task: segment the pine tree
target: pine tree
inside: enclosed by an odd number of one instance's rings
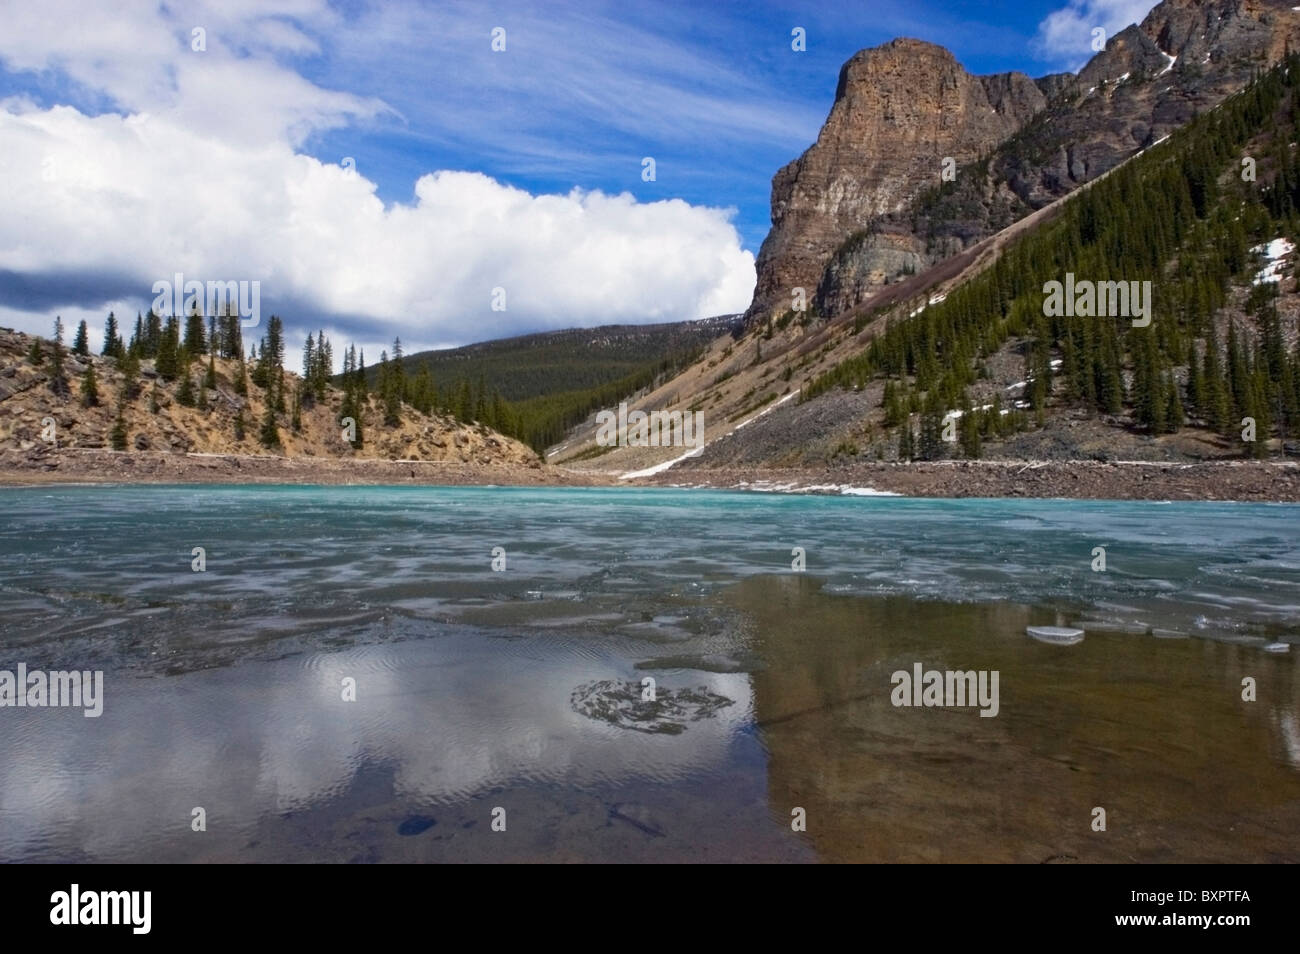
[[[241,405],[238,410],[234,422],[234,435],[236,442],[243,442],[246,436],[247,424],[243,405]]]
[[[899,431],[898,457],[899,461],[910,461],[914,459],[916,453],[912,428],[909,420],[904,420]]]
[[[179,332],[179,323],[175,317],[169,317],[162,332],[155,362],[155,367],[160,377],[165,381],[169,382],[175,380],[180,374],[182,370],[182,357],[180,353]]]
[[[199,309],[197,302],[195,301],[187,318],[184,336],[184,349],[190,355],[196,357],[204,353],[207,349],[204,318]]]
[[[28,359],[31,364],[36,367],[41,367],[44,363],[44,356],[41,344],[41,339],[37,336],[33,335],[28,353]]]
[[[281,443],[278,430],[274,408],[268,400],[259,432],[259,440],[263,447],[269,448],[278,447]]]
[[[396,376],[390,375],[383,398],[384,402],[384,423],[386,427],[394,427],[401,424],[401,401]]]
[[[301,411],[302,396],[303,386],[301,385],[294,389],[294,394],[292,403],[291,426],[292,430],[296,433],[301,432],[302,428]]]
[[[119,368],[123,376],[123,400],[132,400],[137,396],[138,384],[140,372],[140,361],[134,350],[128,349],[125,355],[119,362]]]
[[[56,316],[51,352],[51,373],[50,386],[52,391],[61,397],[67,395],[69,390],[68,383],[64,373],[62,336],[63,332],[63,325],[60,316]]]
[[[1232,425],[1227,389],[1219,359],[1217,342],[1212,331],[1206,343],[1206,348],[1203,359],[1203,387],[1205,395],[1205,403],[1204,414],[1213,429],[1218,433],[1225,436],[1229,435]]]
[[[181,375],[181,383],[177,392],[176,399],[179,404],[186,407],[194,407],[196,402],[195,390],[193,384],[190,374],[187,372]]]
[[[119,331],[117,321],[114,313],[110,311],[105,324],[103,348],[101,354],[108,357],[120,358],[125,350]]]
[[[75,335],[72,349],[73,353],[83,357],[89,356],[88,333],[87,324],[83,319],[79,324]]]
[[[967,409],[959,420],[958,431],[959,440],[963,453],[971,459],[979,459],[982,452],[980,425],[981,412]]]
[[[314,383],[316,371],[316,360],[315,345],[312,334],[309,331],[304,345],[303,356],[303,380],[307,383]]]
[[[234,389],[236,394],[243,397],[247,397],[249,384],[246,364],[241,354],[239,358],[238,375],[235,380]]]
[[[82,380],[81,391],[83,406],[88,408],[100,405],[94,366],[93,361],[88,363],[87,368]]]
[[[163,340],[164,323],[162,317],[152,309],[146,319],[146,347],[141,356],[147,358],[157,358]]]
[[[131,353],[135,354],[137,358],[145,357],[146,339],[143,317],[138,311],[134,330],[127,349]]]
[[[1167,399],[1167,407],[1165,418],[1167,430],[1171,433],[1177,433],[1185,424],[1185,411],[1179,393],[1179,388],[1176,380],[1171,372],[1167,375],[1164,388]]]
[[[111,448],[116,451],[126,451],[128,447],[128,430],[123,411],[123,404],[119,401],[115,422],[110,434]]]

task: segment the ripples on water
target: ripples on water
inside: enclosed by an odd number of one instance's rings
[[[788,806],[774,796],[786,776],[846,761],[845,778],[873,779],[877,762],[927,734],[862,750],[865,712],[887,721],[899,711],[877,708],[887,672],[862,682],[892,638],[916,659],[1009,637],[1002,666],[1020,658],[1026,622],[1083,622],[1097,666],[1180,658],[1192,673],[1258,658],[1262,678],[1294,672],[1292,656],[1266,657],[1256,648],[1270,641],[1300,642],[1300,507],[1276,505],[844,498],[639,489],[236,487],[66,487],[0,491],[0,667],[105,669],[109,687],[104,718],[57,710],[0,710],[0,758],[10,767],[0,785],[0,858],[315,858],[355,860],[438,858],[680,856],[714,843],[723,857],[802,859],[835,853],[835,846],[788,836]],[[1300,753],[1291,676],[1276,686],[1290,701],[1270,709],[1266,763],[1294,775]],[[484,843],[489,808],[508,801],[515,841]],[[187,837],[190,807],[206,803],[217,825],[203,844]],[[1236,655],[1203,657],[1176,636],[1208,636]],[[844,823],[855,795],[828,793],[822,811]],[[1037,748],[1054,727],[1030,718],[1032,741],[1004,739],[998,744]],[[910,606],[881,629],[865,624],[875,606]],[[342,703],[337,687],[345,675],[357,679],[358,702]],[[648,675],[665,695],[655,705],[639,700]],[[1206,745],[1242,748],[1241,737],[1208,733]],[[806,574],[790,573],[794,546],[807,550]],[[1091,572],[1093,547],[1107,548],[1107,572]],[[206,572],[190,570],[194,546],[206,548]],[[506,549],[506,572],[492,572],[493,547]],[[1193,749],[1169,773],[1198,771]],[[1005,767],[964,756],[977,775]],[[891,857],[882,845],[865,844],[857,856]],[[790,735],[800,724],[820,724],[821,736]],[[1028,694],[1040,715],[1059,703]],[[924,743],[962,760],[939,736]],[[1015,707],[992,723],[1015,727]]]

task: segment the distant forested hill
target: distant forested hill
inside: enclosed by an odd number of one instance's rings
[[[450,349],[402,354],[399,343],[364,370],[370,390],[382,393],[394,387],[401,390],[402,402],[445,409],[463,421],[479,420],[540,450],[562,438],[568,429],[600,407],[616,401],[689,363],[708,343],[739,324],[739,314],[692,321],[647,325],[616,325],[533,334]],[[390,366],[401,363],[401,374],[390,374]]]

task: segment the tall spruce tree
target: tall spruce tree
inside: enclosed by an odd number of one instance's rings
[[[79,324],[74,339],[72,351],[79,356],[89,356],[88,330],[86,321],[82,320]]]

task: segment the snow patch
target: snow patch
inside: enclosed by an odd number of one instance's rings
[[[626,473],[620,476],[620,480],[636,479],[655,475],[669,469],[679,462],[689,458],[698,456],[703,453],[704,446],[692,450],[676,458],[657,464],[645,469]]]
[[[1252,247],[1251,251],[1264,257],[1267,264],[1253,279],[1252,284],[1257,285],[1268,282],[1280,282],[1287,258],[1295,251],[1295,245],[1283,237],[1279,237],[1264,245]]]
[[[701,455],[707,444],[689,451],[677,457],[641,470],[630,472],[620,475],[619,480],[637,479],[656,475],[665,471],[684,460]],[[800,393],[798,389],[781,398],[773,404],[735,427],[722,437],[726,437],[757,419],[772,411]]]

